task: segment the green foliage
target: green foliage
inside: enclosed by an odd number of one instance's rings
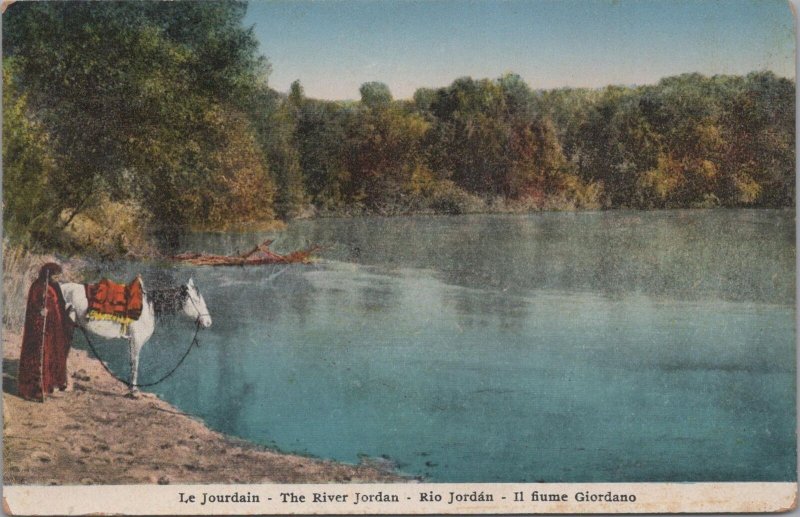
[[[30,117],[26,96],[20,93],[18,84],[14,79],[14,59],[4,59],[3,64],[3,186],[4,197],[3,210],[4,234],[19,243],[30,246],[37,242],[51,242],[54,237],[52,230],[56,215],[54,207],[56,202],[55,193],[49,186],[55,175],[55,165],[49,150],[48,136],[39,123]]]
[[[256,141],[271,172],[271,181],[275,188],[273,203],[277,215],[284,219],[292,218],[301,211],[305,203],[305,196],[299,152],[295,134],[298,123],[297,104],[302,102],[302,88],[298,81],[293,86],[293,95],[286,99],[264,85],[259,86],[242,104],[242,109],[247,112],[252,126],[255,131]]]
[[[362,101],[355,104],[311,100],[304,97],[299,83],[294,83],[288,102],[298,108],[295,134],[306,191],[314,204],[322,211],[367,211],[388,214],[428,211],[451,213],[488,210],[493,206],[512,207],[509,203],[489,203],[494,198],[516,200],[514,208],[539,209],[557,207],[599,207],[602,191],[600,184],[582,180],[562,149],[559,133],[551,115],[539,109],[537,96],[517,75],[506,75],[495,81],[460,78],[447,88],[418,90],[412,102],[392,101],[388,88],[380,83],[367,83],[361,87]]]
[[[87,252],[103,258],[113,258],[121,256],[136,257],[150,257],[158,255],[146,231],[152,215],[132,201],[112,201],[104,195],[97,203],[76,215],[60,235],[60,249],[69,252]]]
[[[527,198],[532,205],[541,206],[548,197],[565,192],[566,185],[580,185],[574,167],[566,159],[556,129],[550,116],[537,110],[535,95],[519,76],[509,74],[495,81],[460,78],[449,87],[439,90],[430,105],[429,110],[435,121],[434,138],[430,145],[430,153],[434,158],[433,168],[443,171],[437,176],[450,178],[459,186],[474,194],[514,199]]]
[[[452,182],[446,180],[436,184],[426,193],[428,198],[428,206],[437,213],[458,215],[459,214],[482,211],[486,209],[485,203],[479,198],[458,187]]]
[[[377,82],[369,82],[363,84],[360,88],[361,100],[362,104],[370,108],[387,107],[392,101],[392,96],[388,86],[383,83]]]
[[[265,191],[256,195],[260,202],[271,203],[271,183],[264,179],[267,164],[253,140],[251,123],[238,115],[238,107],[263,80],[269,68],[257,54],[257,42],[251,31],[241,27],[246,5],[240,2],[81,2],[40,2],[13,4],[4,16],[3,47],[15,63],[12,80],[19,86],[31,113],[49,136],[48,147],[59,172],[50,176],[49,227],[66,226],[77,214],[97,204],[105,195],[114,200],[132,199],[154,214],[162,232],[173,233],[218,211],[219,205],[209,202],[212,190],[200,197],[197,192],[226,185],[231,192],[240,181]],[[251,219],[272,213],[272,206],[257,206],[248,200],[233,203],[223,195],[229,204],[221,219]],[[239,165],[224,157],[224,147],[235,141],[243,157]],[[243,167],[243,171],[232,171],[230,167]],[[233,132],[244,132],[240,140]]]
[[[343,186],[343,192],[349,199],[362,203],[368,208],[381,210],[383,204],[397,205],[403,203],[404,197],[414,189],[413,184],[415,179],[419,180],[420,170],[424,165],[421,144],[429,128],[428,122],[419,115],[405,110],[400,103],[390,103],[391,95],[385,85],[369,83],[362,88],[363,99],[360,108],[354,111],[347,128],[344,155],[344,164],[349,173],[348,180]]]
[[[542,93],[538,108],[554,117],[567,159],[576,166],[579,176],[585,181],[603,185],[605,206],[652,208],[728,206],[780,207],[794,205],[794,82],[763,71],[745,76],[706,76],[690,74],[666,78],[655,85],[632,88],[610,87],[598,91],[582,90],[559,90]]]
[[[118,242],[141,242],[147,229],[171,236],[190,227],[219,228],[305,214],[309,203],[322,213],[459,213],[490,210],[518,211],[612,207],[657,208],[735,206],[772,207],[793,206],[795,198],[795,83],[766,71],[740,76],[679,75],[649,86],[534,91],[517,75],[507,74],[495,80],[461,77],[445,88],[420,88],[410,101],[394,100],[387,85],[375,81],[362,85],[360,102],[329,102],[307,98],[298,80],[285,96],[267,87],[268,63],[258,55],[256,38],[242,24],[247,4],[233,1],[144,1],[136,2],[17,2],[4,15],[3,109],[4,229],[13,240],[26,245],[123,248]],[[95,247],[91,232],[112,236]]]
[[[345,165],[346,151],[344,144],[351,114],[349,109],[336,103],[304,99],[297,107],[297,125],[295,131],[295,140],[299,154],[299,159],[303,176],[305,191],[315,206],[324,210],[340,210],[352,200],[346,200],[344,191],[349,181],[350,175]]]

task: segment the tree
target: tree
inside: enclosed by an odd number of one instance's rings
[[[795,130],[794,83],[787,79],[778,78],[772,73],[754,73],[734,82],[733,91],[727,96],[721,117],[722,122],[721,137],[724,141],[720,167],[723,176],[719,195],[728,204],[736,205],[741,204],[773,207],[794,205],[795,191]]]
[[[294,136],[298,151],[305,192],[317,207],[325,209],[341,209],[348,201],[344,194],[351,176],[346,165],[346,139],[347,129],[350,124],[351,110],[337,103],[307,99],[303,99],[296,112],[297,119]]]
[[[274,199],[276,214],[283,219],[289,219],[298,214],[306,202],[298,144],[296,140],[296,133],[299,117],[298,111],[303,102],[302,88],[297,80],[292,86],[292,94],[287,98],[264,85],[259,86],[242,106],[248,112],[250,120],[256,134],[256,141],[260,148],[271,171],[272,181],[276,189]]]
[[[361,104],[350,119],[344,157],[349,176],[345,192],[350,199],[364,203],[368,208],[377,209],[387,204],[393,209],[404,205],[404,199],[413,189],[412,180],[424,165],[421,150],[421,144],[429,127],[427,121],[418,114],[407,111],[401,103],[392,103],[388,87],[380,83],[367,83],[361,86],[362,99]]]
[[[51,187],[56,167],[49,151],[48,136],[39,123],[31,119],[26,98],[20,91],[14,79],[14,59],[4,59],[3,64],[3,190],[4,196],[3,211],[4,235],[31,246],[36,242],[53,245],[56,237],[47,223],[54,218],[53,210],[57,210],[57,192]]]
[[[213,151],[208,162],[209,172],[202,175],[208,179],[208,184],[198,186],[180,196],[192,198],[186,200],[186,204],[193,207],[191,223],[225,229],[231,222],[256,222],[273,219],[275,213],[273,209],[276,189],[266,163],[266,158],[256,142],[256,137],[249,129],[249,121],[244,114],[217,109],[207,113],[206,122],[213,132]]]
[[[387,107],[392,101],[392,95],[387,85],[379,82],[369,82],[363,84],[360,88],[361,100],[362,104],[371,108]]]
[[[153,213],[169,214],[169,223],[160,218],[166,230],[183,227],[193,218],[191,211],[176,203],[183,193],[214,182],[206,176],[216,174],[210,166],[226,139],[214,141],[215,130],[207,125],[208,118],[221,110],[236,110],[237,103],[248,96],[269,70],[264,61],[256,54],[257,42],[251,31],[240,26],[247,6],[241,2],[78,2],[19,3],[10,6],[4,18],[3,42],[6,53],[17,61],[13,79],[23,87],[30,108],[51,136],[53,154],[61,172],[55,179],[60,196],[50,224],[65,224],[103,194],[115,199],[136,198]],[[245,132],[253,131],[247,124],[238,126]]]
[[[304,90],[299,80],[294,80],[290,87],[289,102],[292,106],[298,109],[302,108],[305,101],[305,95]]]

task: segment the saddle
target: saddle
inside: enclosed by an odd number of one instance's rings
[[[88,302],[88,309],[87,318],[95,320],[109,320],[126,325],[138,319],[141,315],[143,307],[143,293],[142,284],[138,277],[127,285],[119,284],[105,278],[96,284],[86,284],[85,289]]]

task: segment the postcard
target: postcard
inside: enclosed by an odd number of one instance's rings
[[[792,5],[780,0],[486,0],[78,1],[44,1],[3,4],[3,512],[12,515],[477,514],[782,512],[797,505],[795,27]]]

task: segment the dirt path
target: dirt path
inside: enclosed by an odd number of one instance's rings
[[[9,484],[110,484],[165,483],[276,483],[400,481],[399,477],[378,465],[349,465],[275,452],[215,432],[149,393],[136,400],[125,397],[127,389],[108,375],[97,361],[82,350],[71,350],[67,369],[74,381],[74,391],[54,395],[43,403],[25,401],[16,395],[16,376],[21,338],[17,335],[5,332],[3,343],[4,483]]]

